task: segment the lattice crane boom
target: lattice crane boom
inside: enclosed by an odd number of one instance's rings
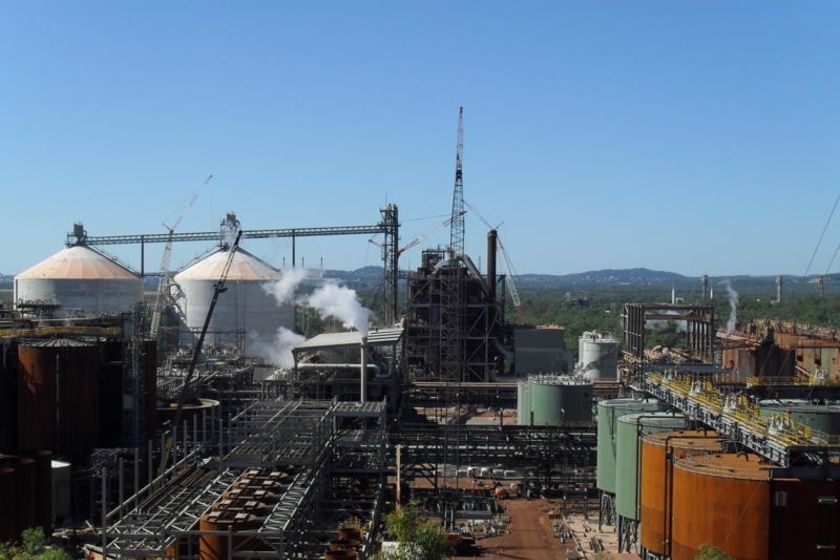
[[[450,250],[452,254],[456,256],[463,255],[464,251],[465,224],[464,213],[463,180],[463,107],[460,107],[457,134],[456,162],[455,177],[452,205],[451,218],[450,243]]]

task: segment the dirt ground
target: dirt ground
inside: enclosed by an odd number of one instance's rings
[[[529,560],[563,560],[574,557],[575,544],[571,543],[563,544],[560,539],[555,537],[551,521],[548,517],[548,512],[551,508],[549,502],[542,500],[513,499],[502,502],[511,520],[508,534],[479,540],[476,544],[482,551],[481,558],[492,560],[510,559]],[[467,556],[457,556],[454,558],[470,558]],[[570,557],[569,552],[573,553]]]

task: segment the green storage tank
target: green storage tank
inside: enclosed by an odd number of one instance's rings
[[[654,399],[643,399],[622,398],[599,401],[597,408],[597,446],[596,487],[602,491],[615,494],[616,488],[616,424],[619,417],[629,414],[640,412],[654,412],[659,410],[659,402]]]
[[[616,457],[616,512],[621,516],[628,519],[638,520],[637,505],[637,496],[640,473],[639,468],[641,445],[638,438],[645,435],[665,431],[683,429],[687,427],[687,420],[684,416],[663,412],[644,412],[625,415],[618,418],[616,433],[617,444]]]
[[[558,425],[568,422],[592,422],[593,386],[591,381],[564,376],[538,376],[529,379],[529,397],[531,409],[533,416],[533,426],[547,426]]]
[[[531,411],[530,388],[530,383],[526,380],[522,380],[517,383],[517,424],[521,426],[526,426],[531,424]]]
[[[833,435],[840,434],[840,405],[813,405],[809,401],[788,399],[789,400],[766,400],[759,403],[762,416],[772,416],[789,412],[795,423],[809,426],[813,429],[824,433]]]

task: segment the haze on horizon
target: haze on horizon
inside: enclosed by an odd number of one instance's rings
[[[74,221],[83,221],[91,235],[158,232],[210,172],[215,176],[180,223],[180,231],[213,231],[227,211],[236,211],[246,229],[375,223],[386,200],[400,204],[403,245],[447,216],[451,203],[457,107],[465,106],[465,198],[499,229],[518,272],[556,274],[639,267],[691,275],[802,274],[839,190],[840,80],[836,65],[840,8],[836,3],[708,2],[694,4],[652,1],[643,3],[493,2],[379,4],[370,2],[207,4],[76,2],[0,4],[0,45],[7,54],[0,62],[5,87],[0,88],[0,185],[5,196],[0,273],[17,273],[60,249]],[[299,239],[297,251],[310,264],[345,270],[379,263],[379,248],[364,237]],[[279,266],[291,253],[288,239],[250,242],[245,248]],[[809,272],[825,273],[840,238],[840,219],[834,219]],[[475,259],[484,254],[486,225],[475,215],[467,214],[467,250]],[[175,248],[173,265],[183,265],[209,246],[182,243]],[[138,268],[138,248],[105,247]],[[159,266],[160,247],[147,250],[146,270]],[[404,269],[418,265],[420,246],[401,259]],[[442,229],[421,246],[445,244],[449,235]]]

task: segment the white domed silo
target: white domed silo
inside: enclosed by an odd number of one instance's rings
[[[579,355],[578,368],[582,374],[592,380],[603,379],[617,379],[617,363],[618,341],[609,334],[593,331],[588,331],[583,333],[579,339]]]
[[[120,264],[85,245],[74,245],[64,249],[17,275],[14,280],[14,299],[16,308],[22,312],[34,309],[33,306],[56,305],[54,315],[62,317],[130,311],[136,303],[143,299],[143,283],[141,278]]]
[[[282,276],[281,272],[240,247],[234,255],[225,285],[226,291],[220,294],[209,325],[205,345],[218,347],[227,346],[238,346],[247,356],[257,344],[269,344],[274,340],[279,327],[294,328],[294,309],[289,303],[279,307],[274,297],[263,287],[269,283],[278,281]],[[174,281],[180,290],[179,303],[185,315],[186,326],[189,331],[183,339],[191,342],[195,339],[202,328],[218,281],[225,266],[229,253],[224,249],[220,249],[186,268],[174,276]]]

